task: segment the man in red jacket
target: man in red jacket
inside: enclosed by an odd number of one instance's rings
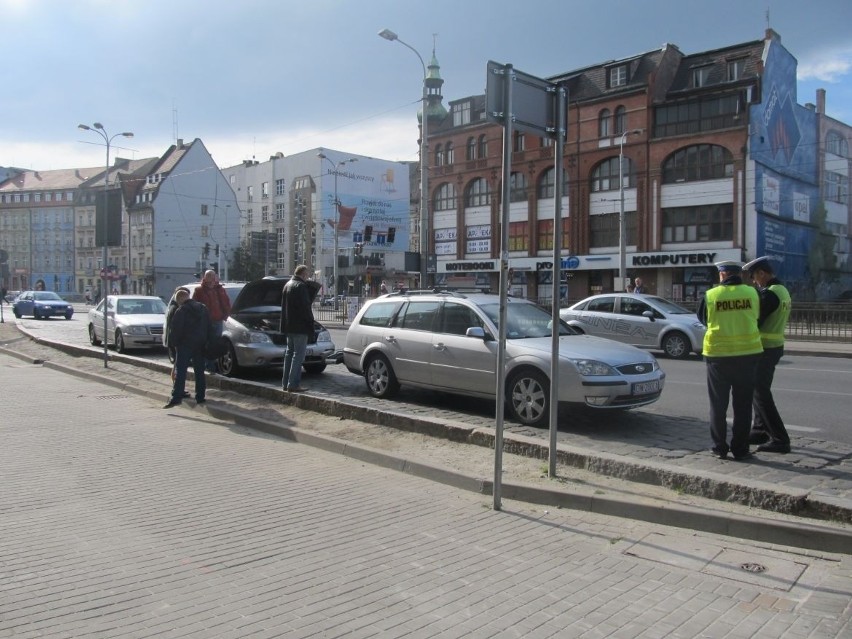
[[[192,299],[202,303],[207,307],[211,323],[211,333],[208,338],[212,341],[221,337],[225,322],[229,317],[231,309],[231,303],[226,291],[219,281],[217,273],[212,269],[205,271],[200,286],[196,287]],[[216,360],[206,360],[206,370],[212,374],[218,370]]]

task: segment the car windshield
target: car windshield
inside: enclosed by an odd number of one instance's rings
[[[39,301],[64,301],[57,293],[48,291],[49,292],[35,292],[33,295],[33,299]]]
[[[661,311],[671,314],[693,314],[695,313],[675,303],[664,298],[658,297],[646,296],[644,299],[648,300],[655,304]]]
[[[139,314],[166,314],[166,305],[159,299],[124,299],[117,302],[117,313],[122,315]]]
[[[508,339],[534,338],[551,336],[552,317],[549,312],[542,308],[533,304],[521,303],[508,303],[506,315],[507,325],[506,335]],[[480,308],[499,329],[499,303],[483,304]],[[560,335],[572,335],[577,333],[560,320]]]

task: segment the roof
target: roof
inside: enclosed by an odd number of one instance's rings
[[[104,166],[89,168],[77,168],[42,171],[27,170],[9,179],[0,185],[0,191],[7,192],[40,191],[75,189],[90,177],[104,171]]]

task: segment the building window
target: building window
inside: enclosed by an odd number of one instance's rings
[[[447,142],[445,146],[445,165],[452,165],[454,162],[454,150],[452,142]]]
[[[451,183],[444,183],[439,187],[435,193],[433,207],[433,211],[457,210],[457,198],[455,185]]]
[[[465,194],[465,207],[474,207],[490,205],[491,197],[489,186],[487,181],[483,178],[477,178],[468,185]]]
[[[614,124],[614,131],[615,135],[620,135],[624,133],[626,129],[626,110],[624,106],[620,106],[615,109]]]
[[[593,171],[591,184],[592,192],[619,190],[619,157],[614,157],[600,163]],[[631,188],[635,186],[634,166],[630,158],[624,156],[623,175],[623,188]]]
[[[435,166],[443,166],[444,162],[444,153],[442,145],[438,144],[435,150],[434,160]]]
[[[663,184],[729,178],[733,176],[733,158],[731,153],[723,147],[716,145],[705,144],[686,147],[675,152],[664,161],[662,167]]]
[[[275,207],[275,218],[278,222],[285,219],[285,203],[277,203]]]
[[[627,82],[627,65],[620,65],[615,67],[610,68],[608,73],[609,81],[609,86],[612,87],[624,86]]]
[[[741,79],[744,74],[746,61],[745,57],[740,59],[728,61],[727,66],[727,81],[735,81]]]
[[[270,221],[269,216],[269,209],[268,205],[262,205],[261,212],[261,220],[264,224],[265,223]]]
[[[230,174],[229,177],[229,183],[230,185],[234,185],[236,181],[236,177],[234,174]]]
[[[527,221],[509,222],[508,251],[529,251],[529,225]]]
[[[825,200],[843,204],[847,204],[848,198],[849,185],[847,176],[834,172],[826,171],[825,176]]]
[[[206,204],[201,204],[201,215],[203,216],[207,216],[208,214],[208,205]]]
[[[479,136],[478,147],[478,156],[481,160],[487,158],[488,153],[487,142],[487,138],[485,134]]]
[[[604,138],[609,137],[612,133],[612,117],[609,109],[602,109],[599,114],[598,121],[599,137]]]
[[[537,220],[537,246],[539,251],[553,249],[554,229],[554,219]],[[562,229],[560,241],[560,249],[564,250],[569,248],[569,219],[562,217],[561,224]]]
[[[513,172],[510,177],[509,194],[509,198],[510,202],[525,202],[528,198],[527,190],[528,184],[526,175],[521,172]]]
[[[731,95],[690,101],[672,105],[655,108],[655,122],[654,137],[662,137],[697,133],[737,126],[740,111],[739,96],[734,94]]]
[[[470,137],[467,141],[466,148],[466,160],[470,161],[476,159],[476,141],[474,137]]]
[[[263,199],[268,198],[269,194],[269,183],[267,182],[263,182],[262,185],[262,197]]]
[[[662,242],[667,243],[716,241],[733,239],[733,207],[731,203],[722,204],[666,208],[662,210],[663,215],[662,226]]]
[[[612,247],[620,245],[619,238],[620,231],[619,213],[590,215],[590,246],[594,248]],[[636,245],[636,212],[624,212],[626,245]]]
[[[702,87],[708,85],[711,68],[710,66],[703,66],[692,70],[693,87]]]
[[[253,187],[254,186],[251,185],[247,186],[247,201],[251,202],[252,200],[253,202]]]
[[[286,195],[286,183],[284,179],[277,179],[275,182],[276,195],[281,196]]]
[[[543,173],[538,182],[537,195],[538,199],[553,199],[555,196],[555,167],[551,167]],[[561,195],[566,197],[568,190],[568,173],[563,169],[563,178]]]
[[[540,148],[546,148],[553,147],[555,143],[554,139],[549,137],[540,137]]]
[[[462,126],[470,123],[471,113],[471,105],[469,101],[466,101],[461,103],[453,104],[451,108],[453,116],[453,126]]]
[[[525,135],[519,131],[515,131],[513,135],[513,152],[523,152],[525,149]]]
[[[253,223],[253,209],[249,208],[247,210],[246,217],[246,221],[247,225],[251,226]]]
[[[847,140],[836,132],[834,131],[829,131],[826,137],[826,151],[840,157],[849,158],[848,144]]]

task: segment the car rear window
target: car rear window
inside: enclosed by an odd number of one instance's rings
[[[398,300],[391,302],[377,302],[368,306],[362,315],[359,323],[364,326],[385,327],[389,325],[397,310],[402,303]]]

